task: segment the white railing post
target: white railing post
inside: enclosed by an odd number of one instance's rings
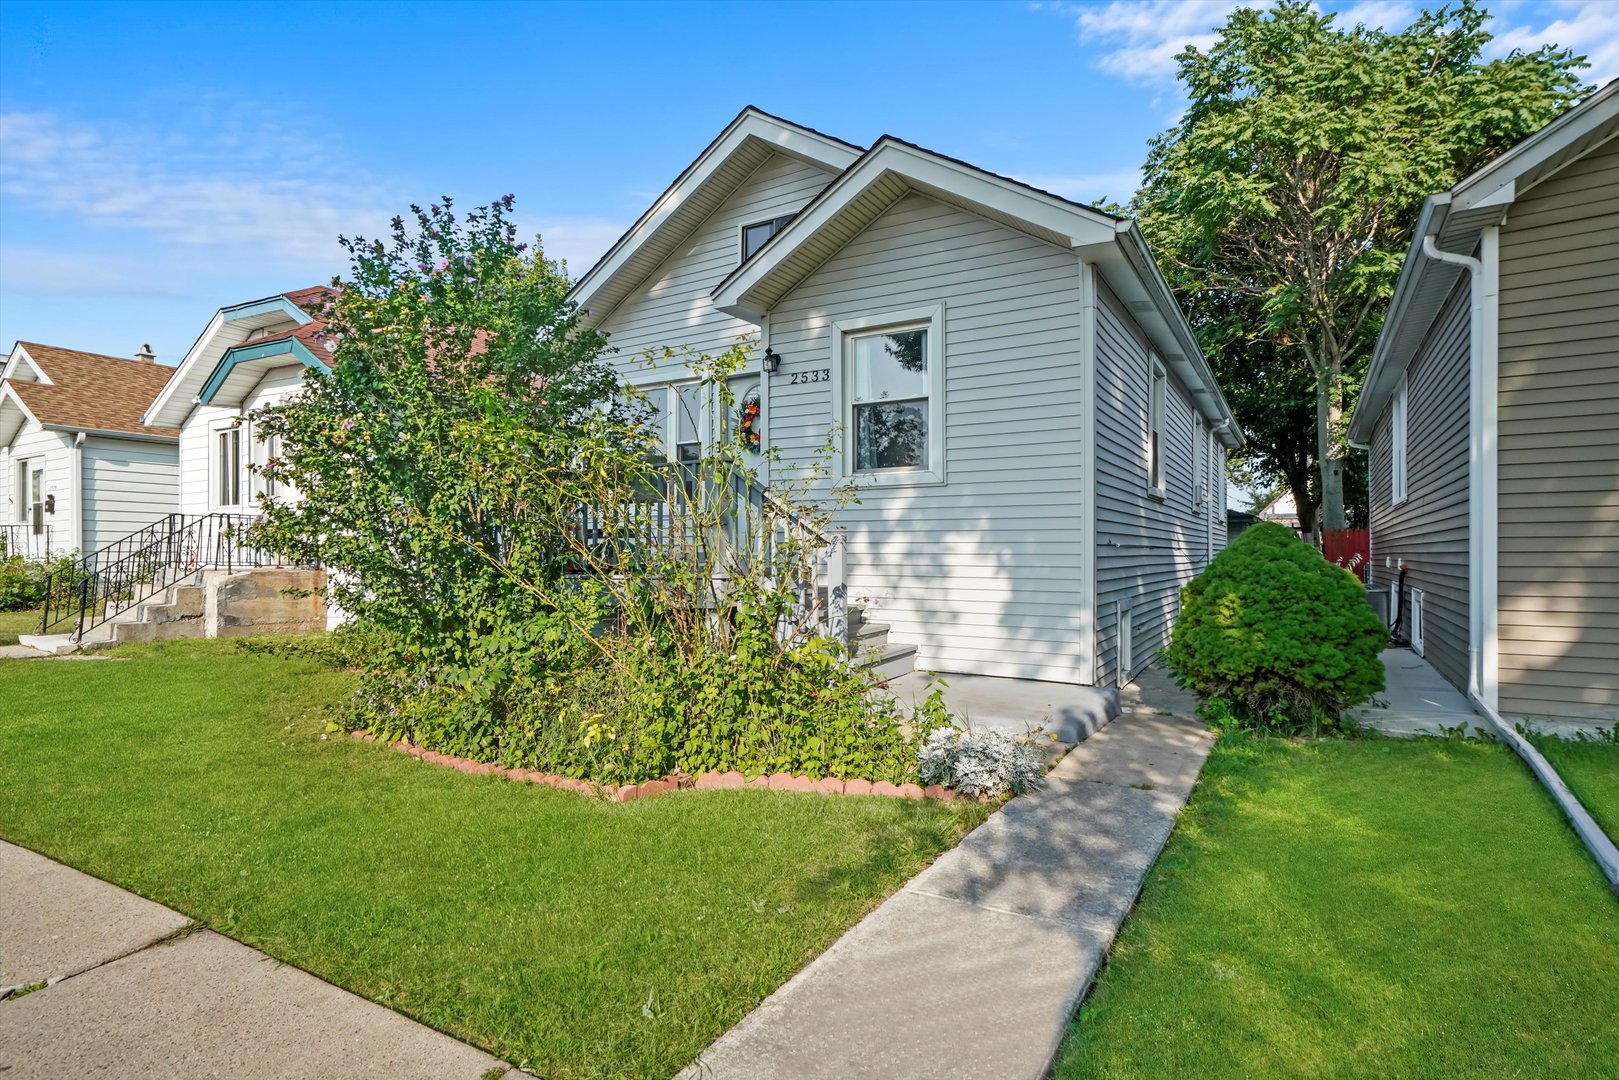
[[[849,638],[845,549],[845,536],[836,533],[831,539],[827,553],[826,568],[828,608],[828,635],[840,643],[846,643]]]

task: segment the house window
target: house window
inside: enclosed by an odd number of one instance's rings
[[[278,457],[280,448],[280,436],[271,435],[260,444],[262,459],[260,463],[260,479],[262,495],[269,498],[275,498],[279,493],[279,486],[275,480],[263,474],[262,469],[271,461]]]
[[[1391,465],[1392,503],[1398,505],[1408,498],[1407,483],[1407,422],[1408,388],[1406,379],[1403,375],[1391,405]]]
[[[25,512],[26,517],[31,521],[33,534],[42,535],[45,530],[44,522],[45,510],[45,473],[42,465],[31,462],[24,467],[28,469],[28,497]]]
[[[30,518],[29,464],[26,460],[18,463],[17,468],[14,504],[16,508],[17,520],[26,522]]]
[[[1150,391],[1147,444],[1149,493],[1161,499],[1165,494],[1162,436],[1167,378],[1165,370],[1155,358],[1152,362],[1152,379]]]
[[[855,472],[928,468],[932,404],[928,371],[929,331],[927,327],[895,328],[875,333],[852,335],[846,339],[854,425]]]
[[[216,431],[216,495],[217,505],[221,507],[236,507],[241,505],[241,464],[242,430],[238,425]]]
[[[742,226],[741,233],[741,256],[743,263],[749,259],[773,236],[790,222],[797,215],[787,215]]]

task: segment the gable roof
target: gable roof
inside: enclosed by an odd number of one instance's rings
[[[755,322],[895,202],[914,191],[1074,252],[1093,264],[1104,281],[1126,304],[1162,359],[1190,391],[1199,412],[1208,419],[1225,447],[1240,447],[1244,438],[1192,331],[1135,223],[885,134],[806,206],[799,214],[714,289],[710,297],[718,310]]]
[[[1461,275],[1462,268],[1426,255],[1425,244],[1430,238],[1441,251],[1469,254],[1477,250],[1484,228],[1500,223],[1513,204],[1535,187],[1619,135],[1619,82],[1617,78],[1448,190],[1428,197],[1424,203],[1347,432],[1354,443],[1369,442],[1377,421]]]
[[[147,425],[141,421],[144,411],[163,386],[174,369],[157,364],[31,342],[17,342],[6,368],[5,395],[32,419],[47,429],[173,441],[179,434],[174,428]],[[36,380],[15,378],[16,373],[23,365],[41,377]]]
[[[147,409],[146,421],[179,427],[197,404],[231,403],[235,392],[247,393],[266,369],[293,363],[324,370],[333,350],[325,335],[325,323],[319,311],[323,301],[335,291],[329,286],[315,286],[277,294],[219,309]]]
[[[784,154],[835,174],[843,171],[859,157],[862,148],[748,106],[703,150],[650,207],[570,290],[569,298],[585,311],[588,322],[599,323],[674,252],[678,247],[738,186],[773,154]]]

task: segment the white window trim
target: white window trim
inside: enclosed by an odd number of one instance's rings
[[[1167,411],[1168,383],[1167,369],[1155,354],[1151,354],[1147,426],[1147,446],[1146,496],[1159,502],[1167,500],[1167,478],[1165,466],[1165,415]],[[1155,451],[1153,440],[1154,433],[1157,437]],[[1155,469],[1158,483],[1153,483]]]
[[[246,470],[250,450],[250,434],[248,422],[237,417],[211,422],[208,431],[208,467],[209,487],[208,504],[212,510],[219,512],[238,512],[246,509],[253,504],[242,499],[251,500],[253,475]],[[230,504],[219,501],[222,476],[222,464],[219,453],[220,435],[233,428],[238,429],[241,433],[238,446],[238,477],[237,484],[238,502]]]
[[[832,412],[843,429],[833,456],[833,471],[838,480],[853,480],[864,486],[912,486],[943,485],[947,476],[945,448],[945,305],[941,303],[832,322],[830,330],[829,354],[832,358]],[[928,466],[868,471],[854,470],[855,452],[854,404],[850,390],[850,356],[846,345],[849,336],[902,327],[927,329],[929,338],[927,361],[928,415]]]
[[[1408,483],[1408,419],[1409,401],[1407,376],[1403,374],[1391,402],[1391,504],[1396,507],[1406,502],[1409,496]]]

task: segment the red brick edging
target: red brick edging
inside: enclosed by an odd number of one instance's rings
[[[747,779],[740,771],[704,772],[693,778],[670,776],[633,785],[607,785],[530,770],[506,769],[498,765],[440,753],[402,741],[390,744],[394,749],[433,763],[474,775],[502,775],[513,781],[541,784],[621,802],[652,797],[685,788],[701,789],[753,788],[829,794],[874,795],[916,799],[931,798],[945,801],[969,798],[941,785],[893,784],[886,781],[820,779],[781,773]],[[370,732],[352,731],[351,738],[369,743],[377,742],[376,736]]]

